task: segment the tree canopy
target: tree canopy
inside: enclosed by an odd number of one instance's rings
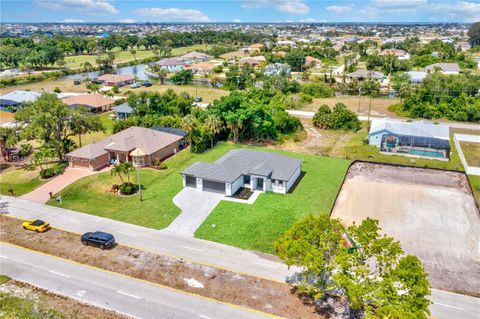
[[[428,318],[430,301],[426,297],[430,295],[430,285],[420,259],[411,255],[405,255],[399,242],[388,236],[380,234],[378,221],[368,218],[359,225],[353,224],[349,227],[344,227],[338,219],[330,219],[328,215],[315,216],[311,215],[296,224],[275,242],[276,253],[287,265],[300,267],[300,272],[290,280],[300,291],[312,297],[318,307],[325,312],[333,311],[328,299],[335,298],[343,299],[345,303],[343,315],[349,318],[406,318],[417,319]]]

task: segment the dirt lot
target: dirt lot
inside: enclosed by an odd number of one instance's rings
[[[310,319],[324,318],[314,311],[314,306],[304,304],[303,300],[293,293],[289,285],[196,264],[179,259],[175,259],[119,245],[111,250],[102,250],[81,244],[79,235],[57,229],[53,229],[43,234],[25,231],[21,228],[21,221],[12,217],[0,216],[0,222],[2,226],[1,240],[38,251],[141,279],[200,295],[254,309],[288,318]],[[192,285],[188,282],[193,278],[196,284]]]
[[[384,232],[399,240],[406,253],[417,255],[423,262],[429,274],[429,280],[434,288],[473,295],[480,296],[480,214],[475,204],[466,176],[460,173],[416,168],[395,167],[378,164],[355,163],[349,171],[333,210],[332,217],[339,218],[349,225],[354,221],[359,222],[367,217],[378,219]]]
[[[89,318],[94,319],[98,318],[109,319],[120,319],[126,317],[117,313],[93,306],[56,294],[50,292],[25,283],[13,280],[10,280],[0,286],[0,295],[5,293],[2,303],[8,310],[7,317],[10,318],[9,315],[18,315],[17,311],[22,313],[25,311],[38,311],[44,313],[49,310],[53,310],[64,318],[72,319],[75,318]],[[36,314],[30,313],[33,318]],[[11,296],[18,297],[12,299]],[[19,317],[10,317],[14,319]],[[33,308],[28,310],[28,307]]]

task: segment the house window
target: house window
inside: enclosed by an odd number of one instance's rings
[[[251,180],[251,176],[247,175],[245,175],[244,174],[243,179],[244,184],[250,184]]]
[[[279,181],[278,185],[278,189],[280,190],[284,190],[283,189],[284,182],[283,181]]]

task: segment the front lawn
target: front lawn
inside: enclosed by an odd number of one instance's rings
[[[130,197],[121,197],[109,192],[112,184],[120,184],[119,178],[111,176],[109,172],[94,175],[83,178],[70,185],[55,196],[62,195],[63,207],[99,216],[152,228],[158,229],[165,228],[179,215],[180,209],[174,205],[172,199],[182,188],[182,179],[179,172],[190,165],[197,161],[213,161],[230,149],[243,146],[221,143],[213,149],[202,154],[194,154],[187,150],[178,153],[166,162],[168,168],[165,170],[141,169],[141,181],[144,188],[143,195],[144,200],[140,203],[138,195]],[[55,200],[50,200],[49,205],[60,206]],[[136,172],[131,175],[132,182],[136,183]]]
[[[9,189],[13,189],[14,195],[19,196],[27,193],[33,190],[44,183],[46,182],[39,179],[39,169],[28,170],[22,167],[11,167],[3,171],[0,175],[0,194],[5,195],[10,195]]]
[[[195,233],[196,237],[248,249],[269,253],[274,253],[272,243],[296,222],[309,214],[329,214],[349,165],[351,161],[305,154],[280,151],[275,151],[285,155],[303,159],[302,170],[305,174],[293,193],[284,195],[272,193],[261,194],[253,205],[223,201],[219,204]]]

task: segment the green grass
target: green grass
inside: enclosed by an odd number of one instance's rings
[[[376,146],[362,144],[367,135],[366,124],[364,121],[362,124],[364,128],[358,132],[353,134],[345,141],[334,146],[328,155],[331,156],[350,159],[356,159],[382,163],[406,165],[419,167],[443,169],[448,170],[464,171],[464,169],[453,141],[453,132],[451,132],[451,145],[450,160],[448,161],[433,160],[420,158],[416,158],[398,155],[391,155],[381,154]]]
[[[30,192],[45,182],[39,179],[39,170],[27,170],[23,168],[19,167],[13,167],[8,169],[0,174],[0,194],[5,195],[10,195],[8,189],[13,189],[15,196],[19,196]]]
[[[5,283],[9,281],[11,278],[7,276],[3,275],[0,275],[0,285]]]
[[[190,165],[197,161],[213,161],[230,149],[240,146],[222,143],[213,149],[202,154],[193,154],[188,150],[180,152],[166,162],[169,169],[163,170],[145,169],[141,170],[141,181],[144,188],[143,195],[144,200],[140,203],[138,195],[126,198],[109,192],[113,183],[120,184],[119,177],[112,177],[108,172],[86,177],[79,180],[72,184],[55,196],[62,195],[63,207],[99,216],[152,228],[159,229],[166,227],[179,215],[180,209],[174,205],[172,199],[182,188],[182,179],[179,172]],[[59,206],[56,201],[51,200],[47,204]],[[132,174],[132,179],[136,182],[136,175]]]
[[[480,143],[470,142],[466,142],[462,141],[461,140],[460,145],[463,151],[467,162],[469,166],[473,166],[477,167],[480,166]]]
[[[480,176],[468,175],[468,179],[472,188],[473,194],[476,202],[479,207],[480,207]]]
[[[10,293],[0,292],[0,313],[2,318],[13,318],[31,319],[44,318],[66,318],[67,316],[55,310],[39,300],[30,299],[18,297],[11,294]]]
[[[123,51],[116,49],[113,50],[115,57],[115,63],[122,63],[131,61],[135,59],[139,60],[153,57],[154,55],[152,50],[137,50],[135,57],[130,53],[130,50]],[[81,68],[82,63],[89,61],[93,66],[96,66],[97,55],[77,55],[75,56],[71,56],[65,57],[66,68],[74,69]],[[172,55],[175,56],[182,55],[191,51],[198,50],[204,50],[209,48],[209,45],[205,44],[198,44],[190,46],[182,47],[172,49]]]
[[[222,201],[208,217],[195,234],[196,237],[235,246],[242,248],[269,253],[274,253],[273,242],[296,222],[309,214],[329,214],[349,165],[350,161],[304,154],[279,151],[279,153],[289,156],[303,159],[302,170],[305,174],[292,194],[281,194],[269,193],[261,194],[253,205]]]

